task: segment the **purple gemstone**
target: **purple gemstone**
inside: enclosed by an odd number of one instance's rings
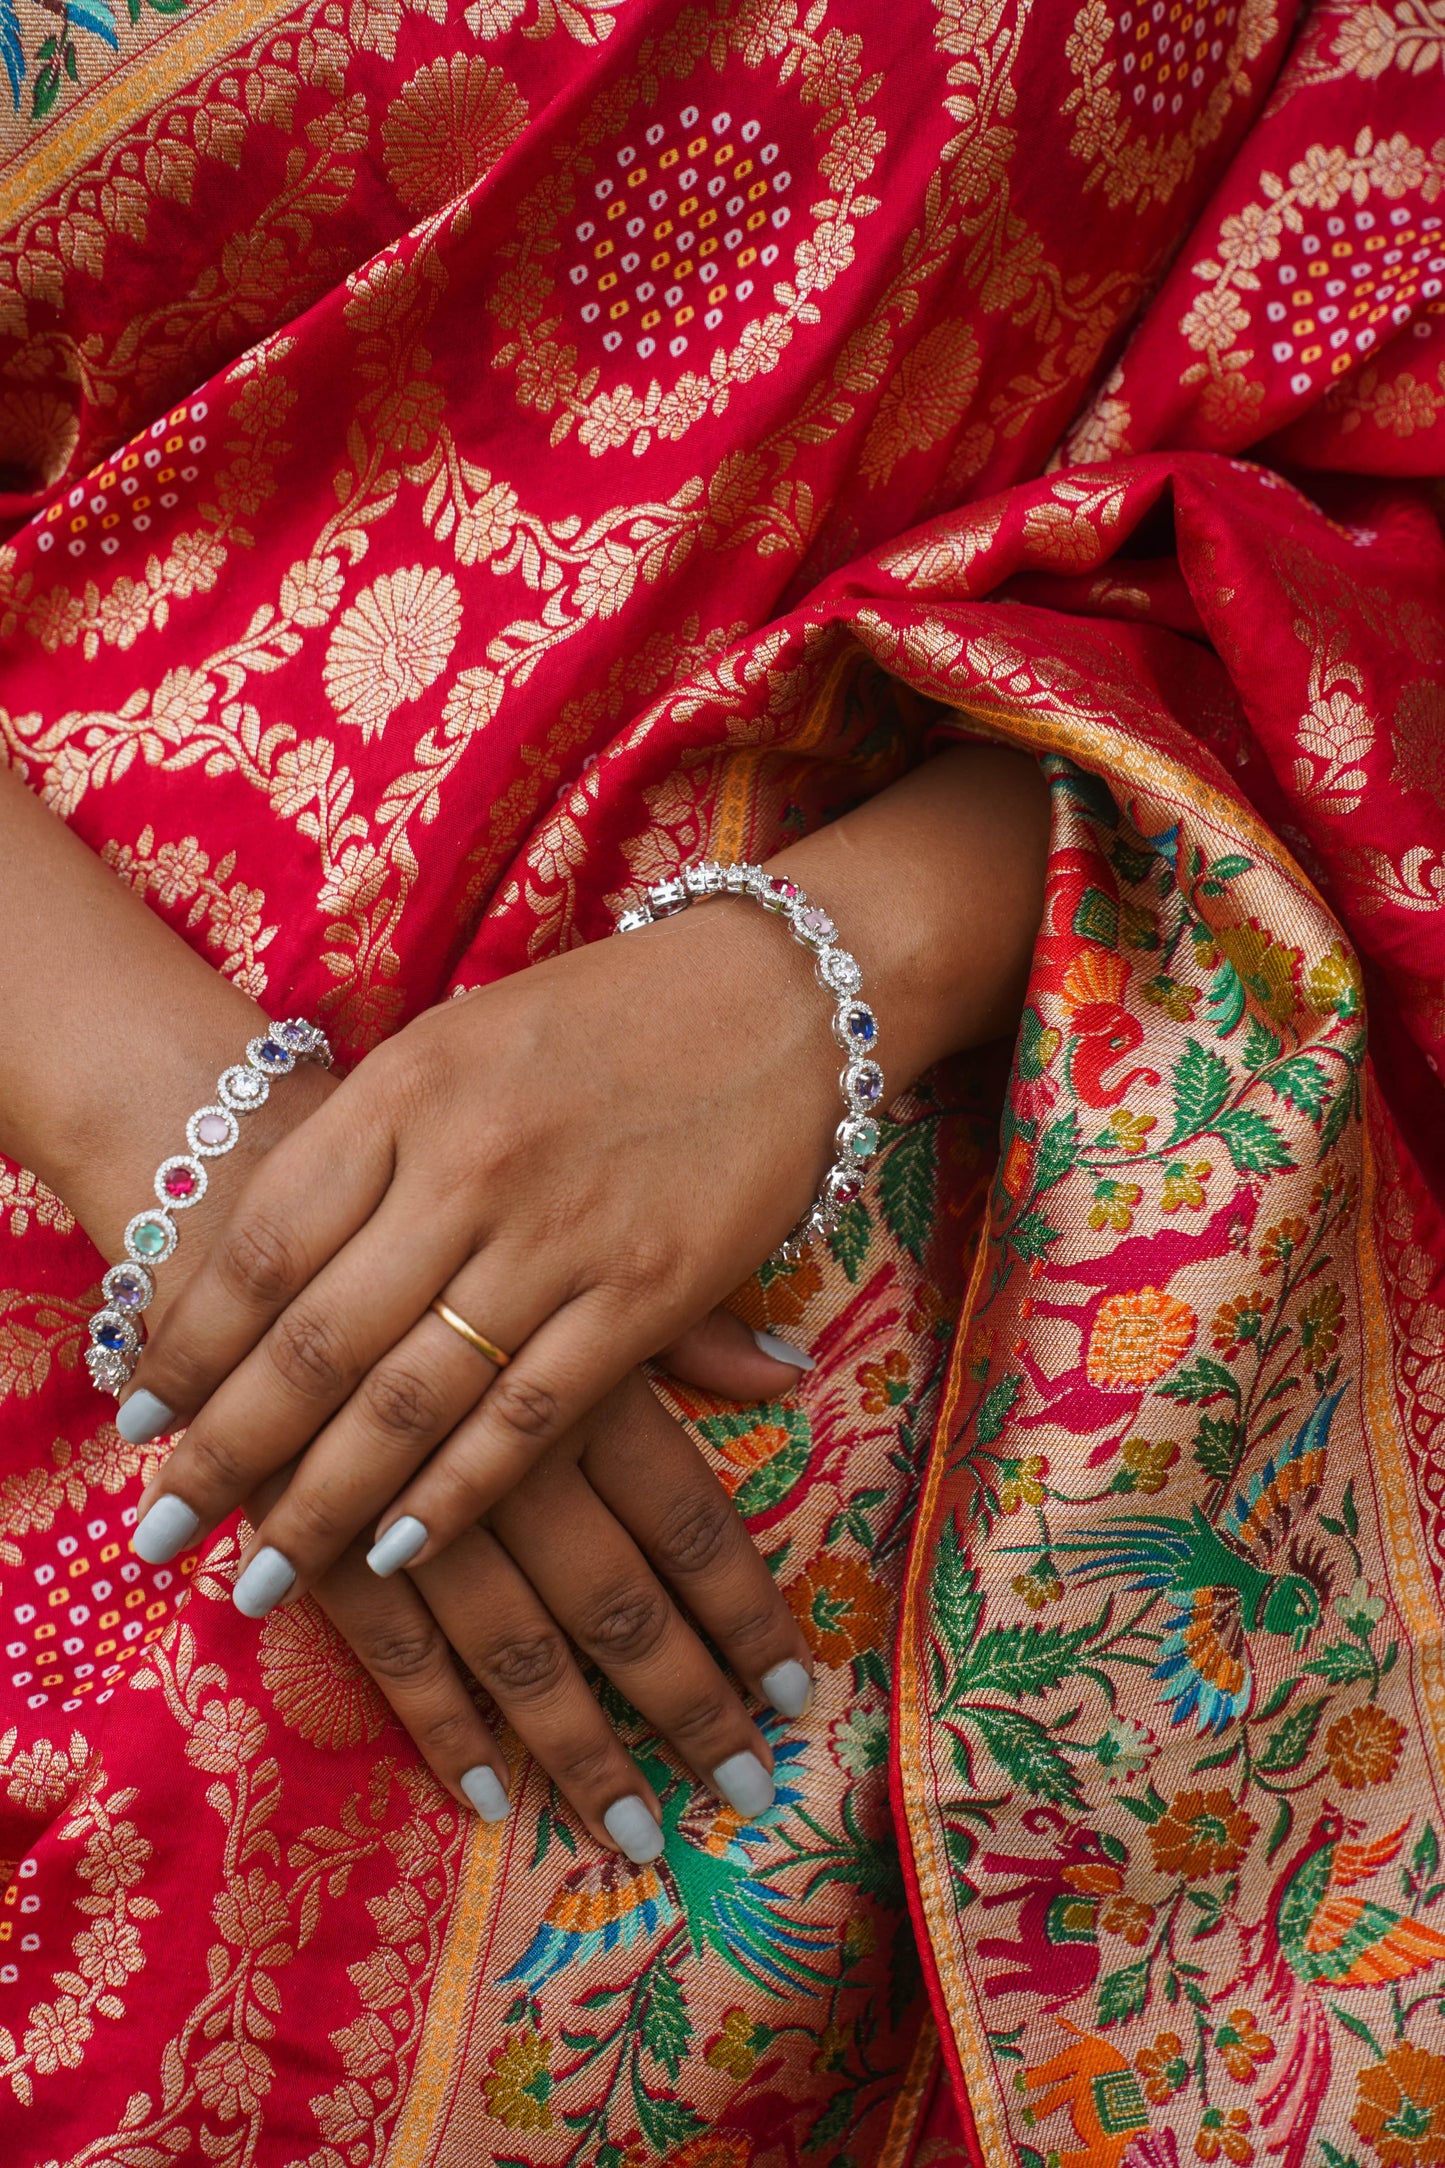
[[[278,1027],[275,1035],[283,1041],[290,1048],[294,1049],[303,1043],[307,1027],[301,1022],[289,1019]]]
[[[134,1274],[116,1273],[110,1281],[110,1299],[117,1308],[126,1309],[139,1307],[145,1302],[146,1290],[144,1284]]]
[[[881,1080],[876,1072],[866,1072],[858,1079],[857,1088],[859,1097],[871,1104],[878,1099],[881,1089]]]

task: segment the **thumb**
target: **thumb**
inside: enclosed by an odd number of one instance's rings
[[[775,1397],[793,1390],[802,1375],[814,1368],[814,1359],[804,1350],[765,1331],[755,1331],[725,1307],[717,1307],[657,1355],[660,1367],[680,1380],[724,1397],[744,1402]]]

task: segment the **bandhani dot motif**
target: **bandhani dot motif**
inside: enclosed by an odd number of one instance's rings
[[[706,118],[690,104],[667,122],[657,121],[616,153],[617,174],[600,177],[572,230],[572,259],[566,275],[579,318],[586,327],[602,326],[602,347],[611,354],[628,344],[643,362],[663,348],[676,361],[701,333],[730,338],[753,312],[748,306],[759,289],[767,299],[791,212],[786,199],[793,177],[757,119],[738,120],[726,109]]]
[[[57,1704],[65,1714],[80,1710],[87,1698],[107,1699],[135,1658],[164,1632],[187,1594],[195,1558],[186,1555],[168,1567],[152,1568],[132,1556],[126,1527],[98,1516],[60,1536],[47,1560],[35,1567],[29,1583],[16,1578],[7,1585],[5,1654],[11,1665],[11,1685],[32,1711]]]
[[[1384,212],[1363,209],[1312,217],[1311,227],[1297,241],[1287,233],[1282,236],[1282,253],[1272,272],[1277,295],[1266,303],[1265,315],[1273,334],[1270,355],[1277,365],[1297,364],[1289,383],[1292,394],[1302,397],[1328,377],[1342,375],[1417,313],[1421,302],[1440,307],[1445,290],[1445,221],[1439,216],[1420,217],[1404,206]]]
[[[1233,39],[1240,12],[1238,4],[1216,6],[1189,4],[1189,0],[1155,0],[1119,15],[1117,45],[1126,106],[1159,120],[1179,118],[1188,92],[1197,94],[1206,82],[1206,70],[1215,70]]]
[[[208,442],[203,426],[210,414],[206,400],[196,400],[173,409],[122,450],[109,456],[49,507],[38,528],[37,547],[44,553],[61,546],[71,558],[83,558],[95,547],[103,557],[116,556],[125,534],[146,535],[158,512],[171,512],[180,504],[184,486],[195,482],[201,470],[197,462]]]

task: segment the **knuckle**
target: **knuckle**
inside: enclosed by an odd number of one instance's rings
[[[729,1618],[725,1631],[719,1636],[721,1644],[735,1663],[743,1653],[761,1649],[770,1651],[777,1643],[780,1620],[787,1621],[789,1615],[780,1595],[775,1605],[762,1604],[744,1608]]]
[[[335,1510],[323,1492],[300,1485],[293,1485],[285,1494],[286,1533],[278,1547],[289,1557],[293,1557],[296,1550],[308,1551],[317,1546],[330,1549],[351,1535],[352,1529],[338,1520]],[[304,1539],[299,1546],[292,1541],[292,1531]]]
[[[533,1443],[548,1442],[560,1429],[557,1397],[543,1384],[524,1378],[512,1379],[509,1371],[504,1371],[486,1395],[488,1414],[517,1437]]]
[[[418,1746],[441,1759],[449,1758],[457,1750],[470,1745],[474,1721],[459,1707],[448,1709],[425,1722],[407,1726]]]
[[[217,1267],[226,1290],[253,1305],[267,1308],[283,1300],[301,1275],[293,1241],[279,1224],[254,1211],[244,1216],[223,1235],[217,1255]]]
[[[434,1381],[399,1363],[387,1363],[369,1375],[362,1390],[365,1407],[371,1422],[382,1435],[408,1443],[433,1435],[445,1427],[444,1413]]]
[[[342,1389],[346,1378],[346,1363],[335,1328],[317,1311],[299,1306],[283,1312],[268,1337],[270,1360],[286,1385],[311,1397],[332,1397]]]
[[[194,1425],[187,1435],[184,1449],[201,1481],[213,1492],[238,1497],[248,1492],[255,1478],[255,1471],[248,1466],[238,1452],[222,1438],[200,1430]]]
[[[714,1740],[725,1731],[730,1719],[736,1717],[736,1707],[720,1688],[696,1698],[668,1724],[669,1733],[680,1745],[695,1741]]]
[[[516,1700],[543,1700],[555,1690],[565,1675],[567,1660],[563,1644],[557,1635],[540,1630],[511,1634],[480,1655],[475,1664],[479,1681],[497,1697]]]
[[[431,1683],[439,1674],[445,1660],[445,1645],[438,1630],[419,1624],[413,1626],[397,1625],[381,1627],[365,1634],[358,1644],[358,1653],[369,1672],[383,1685],[400,1689],[413,1688]]]
[[[563,1749],[549,1760],[550,1772],[562,1790],[570,1797],[594,1794],[616,1777],[617,1749],[613,1741],[600,1739]]]
[[[735,1511],[725,1495],[710,1490],[681,1499],[664,1514],[653,1547],[655,1562],[664,1573],[681,1577],[696,1575],[716,1566],[733,1551],[742,1528]]]
[[[670,1607],[661,1590],[630,1586],[610,1591],[587,1606],[576,1630],[580,1645],[598,1662],[636,1663],[644,1660],[657,1648],[669,1625]]]

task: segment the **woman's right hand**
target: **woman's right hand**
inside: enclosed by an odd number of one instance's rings
[[[491,1821],[508,1811],[508,1767],[458,1667],[470,1672],[599,1842],[642,1864],[662,1851],[661,1803],[599,1708],[575,1652],[595,1664],[709,1787],[748,1820],[766,1810],[773,1797],[772,1750],[682,1610],[690,1613],[751,1692],[789,1718],[802,1714],[810,1686],[808,1647],[726,1491],[639,1373],[633,1373],[541,1461],[492,1513],[427,1565],[382,1581],[366,1567],[366,1540],[357,1541],[313,1591],[446,1788]]]

